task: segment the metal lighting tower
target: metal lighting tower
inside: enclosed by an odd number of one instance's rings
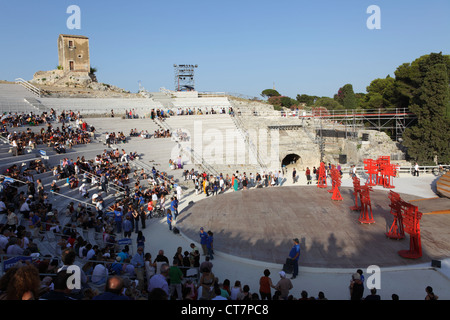
[[[180,65],[174,64],[174,69],[175,73],[174,82],[175,91],[195,91],[194,70],[199,66],[197,65]]]

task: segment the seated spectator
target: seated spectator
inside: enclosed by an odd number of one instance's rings
[[[124,287],[124,283],[123,279],[119,276],[113,276],[109,278],[108,277],[106,284],[104,293],[101,294],[97,296],[93,297],[93,300],[130,300],[128,297],[122,294]]]
[[[53,192],[58,192],[59,194],[60,188],[57,184],[56,180],[53,180],[50,187],[50,191]]]
[[[77,188],[78,186],[79,181],[78,180],[74,175],[72,175],[68,178],[68,182],[69,184],[71,189]]]

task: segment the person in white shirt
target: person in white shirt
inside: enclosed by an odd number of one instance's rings
[[[352,176],[355,177],[356,177],[356,167],[357,166],[353,165],[352,170]]]
[[[182,201],[181,200],[182,189],[180,185],[177,185],[177,189],[176,187],[178,201]]]
[[[31,210],[29,206],[31,204],[31,200],[29,199],[27,199],[22,205],[20,209],[20,213],[27,219],[29,218],[29,214]]]
[[[412,175],[419,177],[419,166],[417,162],[416,161],[414,168],[414,174]]]
[[[88,191],[86,187],[86,184],[84,183],[80,186],[79,191],[80,195],[85,198],[89,197],[88,196]]]
[[[122,149],[123,154],[120,161],[123,162],[129,163],[128,162],[128,156],[126,152],[127,151],[125,151]]]
[[[89,249],[86,255],[86,260],[90,260],[91,258],[95,256],[96,252],[95,250],[97,246],[94,246],[90,248],[90,251]]]

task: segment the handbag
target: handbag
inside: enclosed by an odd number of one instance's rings
[[[283,271],[288,274],[292,274],[294,269],[294,260],[290,259],[291,258],[286,258],[285,264],[283,266]]]

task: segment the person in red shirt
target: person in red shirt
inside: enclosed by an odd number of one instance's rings
[[[306,168],[306,173],[305,173],[307,180],[307,184],[311,184],[311,173],[309,167]]]

